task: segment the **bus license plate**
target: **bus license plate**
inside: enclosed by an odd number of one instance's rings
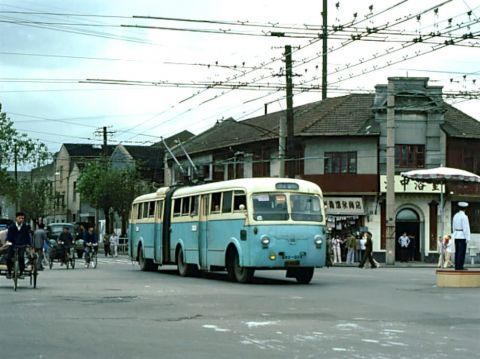
[[[300,261],[298,260],[287,260],[285,261],[285,265],[286,267],[293,266],[298,266],[300,265]]]

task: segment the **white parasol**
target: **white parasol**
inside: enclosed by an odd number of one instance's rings
[[[413,170],[406,172],[402,172],[400,176],[413,180],[421,182],[440,184],[441,188],[440,202],[441,208],[441,234],[443,239],[444,231],[444,194],[445,184],[448,182],[461,182],[480,183],[480,176],[465,170],[447,167],[438,167],[436,168],[417,170]]]

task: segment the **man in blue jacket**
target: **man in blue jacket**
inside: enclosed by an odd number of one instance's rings
[[[8,251],[7,258],[7,272],[8,270],[7,278],[11,278],[11,271],[13,266],[14,250],[15,247],[19,247],[18,252],[19,256],[19,260],[20,278],[23,278],[23,274],[25,267],[24,257],[25,251],[25,247],[20,246],[32,246],[32,241],[30,227],[24,223],[25,219],[25,214],[22,212],[17,212],[15,223],[11,224],[8,228],[7,236],[6,241],[11,243]]]

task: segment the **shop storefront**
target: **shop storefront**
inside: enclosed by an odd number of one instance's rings
[[[362,197],[324,197],[327,217],[327,226],[330,237],[338,236],[342,239],[346,238],[351,234],[357,235],[365,229],[365,216],[364,201]]]

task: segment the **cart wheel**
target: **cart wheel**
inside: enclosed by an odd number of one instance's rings
[[[93,269],[97,268],[97,256],[95,253],[94,258],[91,259],[91,264]]]
[[[13,277],[14,287],[14,291],[18,290],[17,289],[19,273],[19,264],[18,259],[16,262],[15,260],[14,269]]]

